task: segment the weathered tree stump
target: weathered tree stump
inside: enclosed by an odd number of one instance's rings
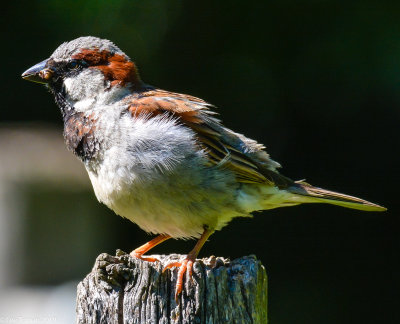
[[[174,294],[177,273],[176,269],[162,273],[163,266],[173,260],[177,261],[184,257],[180,255],[155,255],[161,262],[151,263],[134,258],[123,252],[118,250],[116,256],[105,254],[99,255],[91,272],[78,286],[77,293],[77,323],[81,324],[96,323],[110,324],[115,323],[139,323],[143,324],[154,323],[231,323],[267,323],[267,277],[266,272],[260,261],[253,256],[244,257],[232,261],[214,256],[195,261],[193,272],[193,280],[185,279],[184,287],[178,305],[175,301]]]

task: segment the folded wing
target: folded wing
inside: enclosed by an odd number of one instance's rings
[[[258,143],[232,131],[222,126],[219,120],[215,117],[215,113],[209,109],[213,106],[200,99],[192,96],[175,93],[157,89],[150,89],[129,97],[129,110],[133,116],[146,115],[150,116],[163,115],[167,115],[177,119],[181,123],[192,130],[196,136],[198,144],[206,153],[208,158],[208,164],[211,166],[226,168],[232,171],[239,182],[248,183],[263,183],[278,187],[282,189],[288,187],[295,182],[279,174],[275,169],[281,165],[271,159],[264,149],[264,146]]]

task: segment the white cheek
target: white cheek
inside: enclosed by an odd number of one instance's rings
[[[75,110],[82,112],[86,111],[92,108],[95,102],[95,98],[88,98],[86,99],[81,100],[77,102],[76,102],[74,106]]]
[[[75,88],[74,84],[74,80],[71,78],[66,78],[65,80],[64,78],[64,83],[65,89],[70,98],[73,99],[74,97],[74,88]]]
[[[89,106],[93,104],[96,96],[104,91],[107,86],[108,86],[101,71],[97,71],[92,69],[87,69],[76,76],[67,78],[64,80],[64,84],[67,95],[67,99],[74,104],[76,108],[84,110]]]

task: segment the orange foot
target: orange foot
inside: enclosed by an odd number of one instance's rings
[[[130,256],[136,258],[149,262],[159,262],[159,259],[153,257],[143,256],[143,255],[139,253],[134,251],[133,250],[130,254]]]
[[[155,262],[159,261],[157,258],[144,256],[142,255],[157,245],[170,238],[170,236],[169,235],[161,234],[150,241],[141,246],[130,253],[130,256],[149,262]]]
[[[177,277],[177,281],[175,291],[175,300],[178,304],[179,299],[179,295],[181,294],[183,287],[183,280],[185,272],[187,272],[188,279],[192,279],[193,271],[193,265],[196,258],[196,256],[189,254],[183,261],[173,262],[170,263],[165,266],[162,271],[163,273],[168,269],[170,269],[174,267],[178,267],[179,269]]]
[[[215,230],[205,227],[204,231],[200,238],[193,249],[186,257],[183,261],[176,262],[172,262],[166,265],[163,270],[164,271],[173,267],[179,267],[175,292],[175,300],[178,304],[179,300],[179,295],[181,294],[183,287],[183,279],[185,272],[187,272],[188,278],[192,280],[193,270],[193,265],[198,255],[200,250],[208,238]]]

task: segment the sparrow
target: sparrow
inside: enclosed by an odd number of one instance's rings
[[[179,267],[175,292],[176,299],[181,295],[185,272],[191,279],[193,264],[200,250],[211,234],[221,229],[236,217],[250,217],[252,212],[307,203],[325,203],[367,211],[385,211],[384,207],[355,197],[315,187],[303,181],[294,181],[279,173],[280,164],[271,159],[263,145],[225,127],[217,117],[211,104],[197,97],[163,90],[145,83],[141,80],[136,64],[111,41],[90,36],[86,36],[61,44],[49,58],[33,66],[22,74],[23,79],[44,84],[54,96],[64,122],[64,135],[66,146],[83,162],[91,181],[97,199],[119,215],[128,219],[147,232],[158,236],[131,252],[130,256],[153,262],[158,260],[143,255],[155,246],[168,239],[199,239],[191,252],[181,261],[168,264],[164,269]]]

